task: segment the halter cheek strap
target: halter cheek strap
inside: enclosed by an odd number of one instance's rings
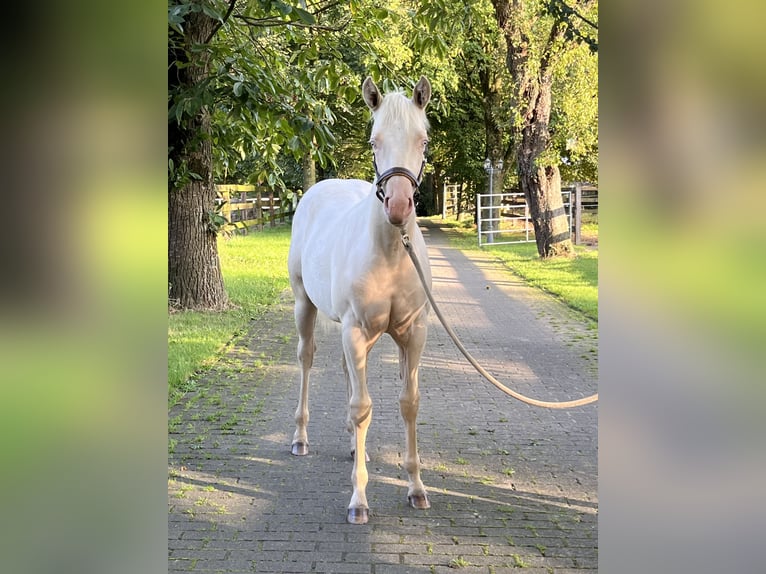
[[[402,167],[393,167],[380,174],[376,162],[374,154],[373,155],[373,164],[376,176],[376,195],[381,202],[384,202],[385,194],[383,187],[388,180],[394,176],[401,176],[406,177],[411,183],[416,193],[419,189],[426,163],[425,158],[422,163],[419,174],[416,177],[409,169]]]

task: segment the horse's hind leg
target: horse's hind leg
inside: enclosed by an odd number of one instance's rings
[[[309,384],[309,375],[313,362],[315,347],[314,331],[317,313],[317,309],[308,297],[302,285],[293,285],[293,290],[296,298],[295,309],[295,320],[298,336],[297,357],[301,372],[301,385],[298,405],[295,414],[296,427],[291,448],[292,455],[308,455],[308,444],[307,427],[309,420],[308,398]]]
[[[419,364],[426,337],[426,324],[422,316],[413,323],[405,338],[397,342],[400,348],[400,366],[404,381],[404,386],[399,397],[401,415],[405,423],[405,441],[404,466],[409,476],[408,499],[411,506],[418,509],[428,509],[430,505],[425,488],[420,477],[420,462],[417,445],[417,429],[416,421],[419,408],[419,399],[418,376]]]

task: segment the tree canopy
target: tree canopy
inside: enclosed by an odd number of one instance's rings
[[[361,81],[368,73],[385,90],[409,87],[423,73],[431,79],[435,95],[430,114],[437,135],[432,138],[432,161],[441,163],[445,175],[470,179],[482,176],[481,164],[487,153],[484,140],[484,106],[493,98],[495,122],[509,127],[513,120],[512,89],[503,63],[506,57],[489,0],[462,2],[447,0],[377,2],[364,0],[341,3],[327,0],[316,2],[189,0],[169,5],[169,27],[181,35],[189,15],[201,11],[215,21],[218,28],[208,44],[195,49],[209,51],[213,64],[209,78],[187,90],[170,94],[169,121],[178,121],[206,106],[211,110],[215,179],[282,187],[298,180],[299,162],[307,152],[326,171],[344,176],[368,176],[363,167],[369,164],[365,146],[366,112],[359,99]],[[556,68],[556,94],[552,116],[553,150],[563,161],[562,168],[567,179],[597,179],[597,62],[587,43],[582,43],[562,57]],[[551,9],[575,11],[562,2],[551,2]],[[176,166],[172,177],[184,178],[181,166]]]
[[[170,0],[168,7],[168,106],[169,274],[170,298],[183,306],[219,308],[226,305],[215,240],[221,218],[216,215],[214,183],[253,183],[281,190],[311,184],[316,165],[322,176],[372,178],[372,157],[368,146],[369,114],[360,97],[362,79],[369,74],[383,90],[409,89],[422,74],[430,79],[434,94],[430,106],[432,179],[468,182],[469,196],[484,183],[483,158],[503,159],[505,167],[494,181],[497,192],[509,183],[522,187],[529,201],[546,204],[532,213],[537,237],[543,237],[544,215],[562,210],[544,198],[555,198],[562,174],[566,179],[597,180],[598,127],[597,70],[597,0],[547,0],[351,0]],[[537,243],[542,257],[557,251]],[[564,235],[550,227],[548,238]]]

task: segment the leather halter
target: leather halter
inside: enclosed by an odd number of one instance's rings
[[[383,204],[385,196],[383,187],[388,180],[394,176],[405,176],[411,183],[416,194],[419,190],[419,186],[421,182],[427,160],[424,158],[418,175],[416,177],[409,169],[402,167],[393,167],[380,174],[378,170],[374,153],[373,154],[373,165],[376,177],[376,196]]]

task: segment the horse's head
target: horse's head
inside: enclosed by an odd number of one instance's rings
[[[431,96],[431,87],[427,78],[423,75],[416,85],[411,99],[400,93],[392,93],[383,97],[370,76],[365,80],[363,86],[363,98],[372,111],[373,123],[371,138],[376,176],[377,190],[389,222],[394,225],[402,225],[414,214],[414,194],[422,178],[428,141],[428,124],[425,114],[425,108]]]

